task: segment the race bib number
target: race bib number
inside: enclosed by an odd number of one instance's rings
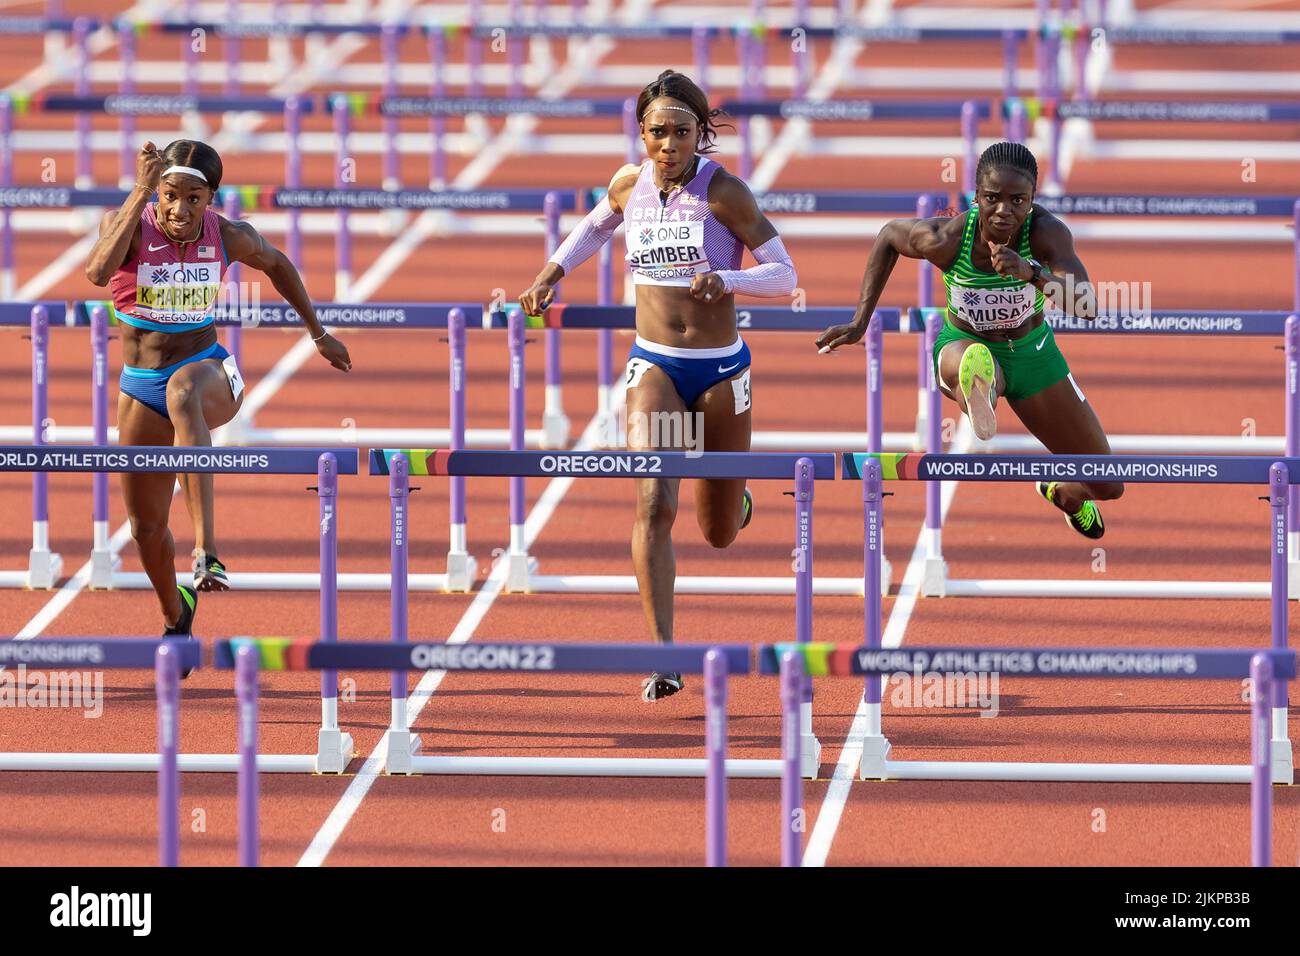
[[[1001,330],[1019,327],[1035,313],[1038,302],[1038,291],[1032,285],[1026,284],[1018,288],[990,289],[972,288],[954,289],[950,301],[957,316],[979,331]]]
[[[640,357],[634,357],[629,359],[626,369],[626,388],[633,388],[637,386],[647,370],[654,364]]]
[[[749,410],[751,406],[750,370],[748,367],[741,376],[731,382],[735,406],[735,414],[739,415]]]
[[[244,383],[237,366],[235,357],[232,355],[226,357],[222,362],[223,368],[227,376],[231,389],[233,398],[238,400],[244,389]]]

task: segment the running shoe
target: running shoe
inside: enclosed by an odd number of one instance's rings
[[[749,489],[745,488],[743,494],[743,501],[742,505],[743,515],[742,522],[740,528],[742,530],[748,526],[752,520],[753,508],[753,500],[752,495]]]
[[[181,614],[176,624],[165,629],[162,637],[187,637],[193,640],[192,627],[197,608],[197,593],[195,589],[182,585],[177,585],[181,600]],[[181,679],[187,679],[192,672],[193,668],[184,668],[181,673]]]
[[[654,673],[643,682],[642,693],[643,700],[651,702],[671,696],[682,690],[684,686],[684,681],[680,673],[668,673],[662,674]]]
[[[1087,538],[1095,540],[1103,537],[1105,529],[1100,510],[1093,500],[1085,500],[1080,508],[1072,514],[1066,512],[1065,517],[1068,525]],[[1058,482],[1037,482],[1038,493],[1055,506],[1054,494]]]
[[[990,349],[981,343],[974,343],[965,349],[959,367],[959,386],[966,403],[968,417],[977,438],[981,440],[988,440],[996,434],[997,425],[993,404],[993,389],[996,378],[996,368]]]
[[[203,552],[201,562],[196,568],[194,575],[194,588],[199,591],[222,591],[230,589],[225,567],[214,553]]]

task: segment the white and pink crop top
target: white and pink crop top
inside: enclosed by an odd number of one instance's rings
[[[167,237],[158,226],[154,203],[145,206],[141,219],[141,233],[138,257],[124,263],[109,280],[112,300],[119,319],[127,324],[147,330],[174,333],[185,332],[211,325],[214,320],[212,313],[228,264],[220,232],[220,218],[211,208],[204,211],[200,236],[196,241],[179,244]]]
[[[695,276],[722,270],[739,269],[744,247],[732,232],[711,214],[708,201],[709,184],[720,167],[705,157],[698,155],[695,174],[683,188],[674,190],[664,200],[654,179],[653,163],[643,163],[636,183],[625,206],[623,218],[626,226],[627,260],[636,285],[690,286]]]

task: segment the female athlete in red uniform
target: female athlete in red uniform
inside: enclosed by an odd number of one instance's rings
[[[244,385],[233,358],[218,342],[212,313],[228,264],[239,261],[261,271],[302,317],[322,357],[344,372],[352,366],[346,347],[322,329],[295,267],[283,254],[268,244],[249,223],[227,221],[210,208],[222,178],[222,162],[214,149],[200,142],[177,140],[160,153],[147,141],[138,156],[136,184],[120,210],[106,212],[86,266],[86,277],[97,286],[110,285],[122,337],[124,357],[118,412],[119,443],[126,445],[210,446],[210,430],[230,422],[242,404]],[[216,555],[211,475],[180,475],[195,534],[194,587],[176,584],[174,544],[168,525],[175,476],[159,472],[122,475],[126,507],[142,564],[159,597],[166,626],[165,635],[190,635],[199,590],[227,590],[226,570]]]

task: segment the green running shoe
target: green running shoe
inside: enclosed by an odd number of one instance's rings
[[[1105,529],[1100,510],[1093,500],[1085,500],[1079,510],[1072,514],[1065,514],[1067,524],[1084,536],[1092,540],[1100,539],[1104,534]],[[1038,493],[1055,506],[1054,494],[1058,482],[1037,482]]]
[[[996,378],[996,367],[990,350],[981,343],[974,343],[965,349],[959,367],[959,386],[967,408],[967,413],[977,439],[988,440],[996,434],[996,418],[993,406],[993,389]]]
[[[753,502],[752,495],[749,489],[745,487],[743,494],[742,508],[743,512],[742,522],[740,528],[742,530],[748,526],[752,520],[753,510]]]
[[[197,608],[197,593],[195,589],[184,585],[177,585],[181,600],[181,614],[176,624],[165,629],[162,637],[187,637],[193,640],[192,627]],[[184,679],[188,678],[192,672],[192,668],[186,668],[181,671],[180,678]]]

